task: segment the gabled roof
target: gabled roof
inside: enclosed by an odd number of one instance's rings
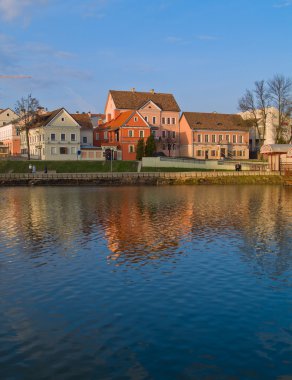
[[[138,111],[135,111],[131,110],[129,111],[121,112],[115,119],[111,120],[100,126],[100,128],[105,129],[110,129],[115,130],[127,124],[128,121],[136,114],[139,116],[147,128],[149,125],[143,118]]]
[[[134,109],[138,110],[150,100],[158,106],[161,110],[166,111],[173,111],[180,112],[180,109],[173,95],[171,94],[160,93],[150,92],[122,91],[110,90],[109,92],[113,99],[115,105],[117,109],[130,109],[134,110]]]
[[[71,115],[74,119],[81,127],[81,129],[93,129],[93,127],[90,116],[87,114],[71,114]]]
[[[275,153],[289,153],[289,155],[291,154],[292,150],[292,145],[290,144],[267,144],[263,145],[260,151],[260,153],[264,154]]]
[[[186,120],[191,128],[195,130],[205,130],[232,131],[232,130],[248,131],[249,127],[248,123],[239,115],[235,114],[228,114],[210,113],[188,112],[183,112],[182,117],[185,116]]]
[[[9,111],[16,115],[17,116],[19,116],[17,113],[10,108],[5,108],[7,109],[0,109],[0,115],[3,113],[7,112],[8,111]]]

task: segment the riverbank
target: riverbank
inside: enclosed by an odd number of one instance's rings
[[[130,172],[126,173],[37,173],[33,174],[29,173],[25,174],[16,173],[0,174],[0,186],[108,186],[141,185],[182,185],[219,184],[226,185],[230,184],[234,185],[241,184],[284,184],[287,179],[276,172],[267,173],[257,172],[187,172],[171,173],[167,172],[153,173],[139,173]]]

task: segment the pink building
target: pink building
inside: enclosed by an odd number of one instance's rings
[[[20,155],[20,137],[19,128],[12,122],[20,118],[14,111],[9,108],[0,111],[0,141],[4,146],[8,147],[8,155]]]
[[[180,132],[181,154],[183,156],[201,159],[219,159],[224,158],[245,159],[249,159],[249,127],[240,115],[232,114],[207,113],[189,112],[184,112],[181,117],[180,122]]]
[[[117,117],[121,112],[130,111],[128,110],[138,111],[139,113],[149,125],[156,141],[157,147],[157,151],[162,151],[168,156],[175,156],[179,155],[179,123],[180,109],[173,95],[171,94],[157,93],[152,90],[149,92],[138,92],[133,89],[130,91],[118,91],[110,90],[108,96],[105,108],[106,121],[108,122]]]

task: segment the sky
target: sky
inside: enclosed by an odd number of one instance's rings
[[[17,100],[30,94],[38,99],[42,106],[51,110],[64,107],[70,112],[103,112],[109,89],[128,90],[134,87],[138,91],[149,91],[153,89],[157,92],[173,93],[182,111],[230,113],[238,112],[238,100],[246,90],[252,88],[255,80],[270,79],[276,74],[292,77],[292,0],[73,0],[0,0],[0,75],[28,75],[32,78],[10,79],[0,78],[0,108],[14,108]]]

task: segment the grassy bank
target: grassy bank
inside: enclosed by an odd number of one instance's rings
[[[175,180],[174,184],[205,185],[213,184],[220,185],[240,185],[249,184],[278,185],[284,183],[283,177],[279,176],[270,175],[262,176],[255,176],[245,175],[243,176],[214,177],[202,178],[193,178],[179,179]]]
[[[107,161],[39,161],[26,161],[0,160],[0,173],[29,173],[29,164],[35,165],[37,171],[44,171],[46,166],[48,171],[54,171],[58,173],[80,173],[103,172],[111,172],[111,162]],[[138,166],[137,162],[129,161],[112,161],[112,170],[115,172],[137,172],[137,168]]]
[[[219,170],[209,169],[191,168],[181,168],[163,167],[143,167],[141,170],[141,172],[201,172],[228,171],[223,169]]]

